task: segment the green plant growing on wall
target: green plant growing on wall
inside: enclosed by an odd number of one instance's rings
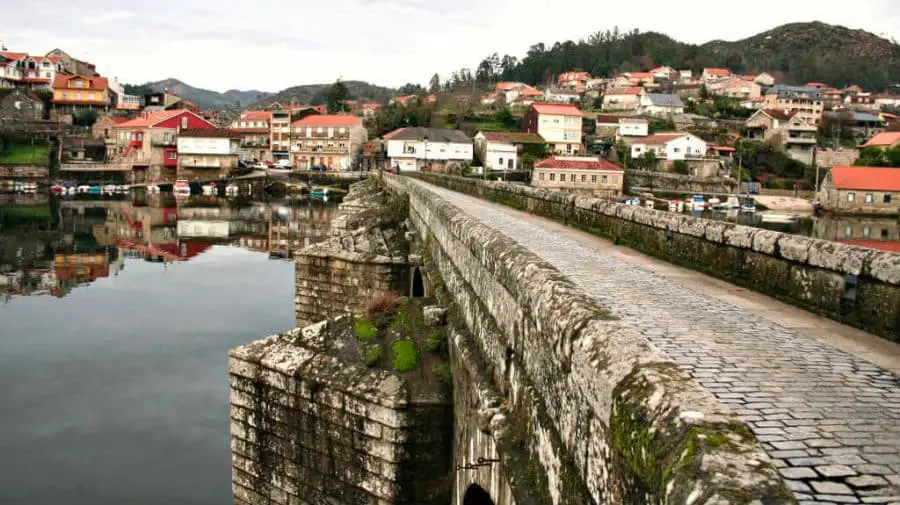
[[[416,342],[411,339],[407,338],[394,341],[391,346],[393,354],[393,366],[396,371],[401,373],[415,370],[418,366],[418,358]]]
[[[432,353],[439,354],[447,350],[447,338],[445,332],[440,328],[432,328],[427,333],[424,342],[424,346],[425,350]]]
[[[371,321],[364,319],[354,319],[353,330],[356,339],[362,342],[369,342],[377,336],[378,331],[376,325]]]
[[[677,160],[673,162],[672,169],[674,173],[685,175],[690,175],[690,169],[686,163],[682,160]]]
[[[373,344],[366,349],[365,353],[364,362],[367,367],[372,367],[376,366],[381,359],[383,352],[383,347],[379,344]]]
[[[444,363],[434,367],[432,370],[435,375],[437,375],[441,382],[449,386],[452,386],[452,369],[449,363]]]

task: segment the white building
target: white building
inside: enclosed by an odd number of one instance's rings
[[[645,137],[649,135],[649,122],[643,118],[639,118],[621,117],[618,122],[618,135],[625,137]]]
[[[607,89],[603,96],[603,110],[612,111],[636,111],[640,103],[641,96],[644,92],[642,87],[630,86],[632,87],[616,88]]]
[[[473,159],[473,145],[472,140],[459,130],[417,127],[400,128],[383,136],[391,167],[400,172],[417,171],[423,170],[430,171],[453,171],[471,163]]]
[[[519,132],[488,132],[482,131],[474,136],[474,149],[476,157],[486,170],[503,171],[520,169],[519,157],[520,151],[524,151],[528,146],[544,144],[544,140],[539,135]]]
[[[554,153],[571,155],[580,151],[582,139],[582,125],[583,113],[573,104],[559,104],[535,103],[530,106],[525,114],[523,124],[525,132],[540,135],[547,143],[548,150]]]
[[[577,92],[569,90],[562,90],[546,91],[543,99],[549,102],[564,103],[574,103],[579,101],[581,97]]]
[[[698,158],[703,157],[707,154],[708,146],[704,140],[690,133],[660,133],[639,139],[634,139],[631,143],[631,150],[632,158],[640,157],[649,152],[653,152],[659,160],[684,160],[690,158]]]

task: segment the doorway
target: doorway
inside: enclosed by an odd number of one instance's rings
[[[465,494],[463,500],[463,505],[494,505],[494,502],[488,493],[483,488],[476,484],[470,485]]]

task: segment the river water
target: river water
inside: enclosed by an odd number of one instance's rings
[[[304,201],[239,202],[202,198],[179,202],[169,195],[122,200],[97,199],[88,201],[59,200],[45,196],[4,196],[0,210],[0,428],[0,503],[6,505],[79,504],[223,504],[231,501],[227,365],[226,355],[229,348],[294,327],[294,269],[284,250],[320,240],[335,210],[334,202]]]

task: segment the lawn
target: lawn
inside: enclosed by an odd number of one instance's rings
[[[49,160],[49,152],[50,148],[48,145],[36,144],[33,146],[29,144],[17,144],[9,146],[8,150],[0,151],[0,164],[47,165]]]

